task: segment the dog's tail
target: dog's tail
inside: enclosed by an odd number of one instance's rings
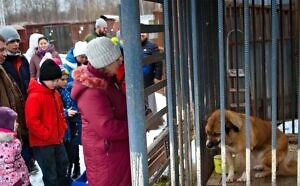
[[[296,176],[297,174],[297,163],[294,159],[293,161],[288,155],[283,161],[283,162],[279,164],[278,171],[277,175],[288,176]]]

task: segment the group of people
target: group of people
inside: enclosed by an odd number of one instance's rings
[[[31,35],[28,51],[23,56],[19,49],[20,37],[16,29],[10,26],[0,27],[0,149],[0,185],[30,185],[29,174],[36,160],[40,167],[43,175],[44,186],[66,186],[71,184],[81,173],[79,161],[79,145],[82,144],[88,184],[92,186],[109,185],[131,185],[130,160],[128,128],[123,58],[120,43],[115,43],[106,36],[107,30],[107,24],[104,19],[100,18],[96,20],[94,31],[82,41],[78,41],[68,52],[66,58],[62,60],[54,47],[44,35],[35,33]],[[160,61],[143,68],[145,86],[149,86],[160,80],[162,75],[162,65]],[[158,53],[158,47],[147,39],[147,35],[141,34],[141,40],[144,56]],[[121,70],[122,78],[118,76]]]

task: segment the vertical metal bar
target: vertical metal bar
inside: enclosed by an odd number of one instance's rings
[[[192,80],[191,70],[193,66],[191,63],[192,58],[193,60],[192,54],[191,47],[192,49],[191,42],[191,21],[190,0],[186,0],[188,1],[182,1],[185,6],[184,13],[185,11],[184,18],[185,18],[186,38],[187,47],[185,47],[186,49],[186,62],[185,69],[186,73],[185,82],[186,87],[185,92],[187,102],[185,103],[186,105],[186,116],[185,114],[187,124],[186,129],[187,131],[186,136],[187,156],[186,156],[188,164],[188,173],[189,171],[188,177],[189,177],[188,181],[189,185],[192,185],[192,179],[193,175],[192,170],[192,164],[191,137],[191,131],[192,127],[191,126],[191,118],[192,114],[191,110],[191,106],[192,98],[191,100],[192,92],[192,88],[190,85],[189,81]]]
[[[219,54],[219,71],[220,91],[220,106],[221,114],[220,118],[221,122],[221,150],[222,170],[222,185],[226,185],[226,160],[225,141],[225,108],[224,83],[224,76],[225,78],[224,69],[225,71],[224,66],[225,65],[224,58],[224,26],[223,17],[224,13],[223,0],[218,0],[218,34]]]
[[[265,34],[265,3],[264,5],[265,0],[262,0],[262,87],[266,87],[266,65],[265,46],[266,39]],[[264,88],[262,89],[263,103],[265,103],[261,106],[263,106],[263,110],[262,115],[265,120],[266,118],[267,108],[267,102],[266,89]]]
[[[271,59],[271,70],[272,78],[271,82],[272,84],[271,88],[272,100],[272,185],[275,186],[276,184],[276,140],[277,134],[276,136],[277,122],[277,94],[277,83],[276,85],[277,79],[277,51],[277,2],[276,0],[272,0],[271,2],[272,22],[272,38]]]
[[[149,181],[148,180],[148,172],[147,149],[146,141],[145,136],[145,116],[144,103],[143,80],[143,73],[141,59],[142,61],[141,55],[140,32],[139,5],[138,1],[134,0],[122,0],[121,7],[122,17],[122,28],[124,39],[124,52],[125,62],[126,84],[127,89],[126,90],[128,116],[129,132],[130,154],[131,166],[132,186],[147,186]]]
[[[181,52],[179,48],[180,44],[181,43],[178,42],[182,40],[179,34],[179,26],[180,28],[179,22],[180,24],[179,17],[179,0],[177,0],[172,4],[173,16],[174,14],[173,19],[174,40],[174,44],[175,64],[175,72],[178,74],[175,76],[177,99],[177,110],[178,116],[177,114],[178,126],[178,137],[179,149],[178,147],[180,159],[179,157],[180,164],[179,162],[180,170],[179,168],[180,184],[183,185],[184,183],[184,171],[183,152],[183,148],[182,127],[182,91],[180,83],[180,78],[182,75],[180,71],[180,60]]]
[[[189,162],[188,155],[189,151],[188,146],[190,142],[188,140],[188,127],[187,116],[188,102],[188,98],[186,90],[188,89],[187,82],[188,73],[187,68],[187,53],[186,48],[187,48],[186,29],[185,22],[184,17],[185,19],[184,10],[184,4],[185,4],[184,0],[180,0],[179,3],[180,4],[179,11],[179,18],[180,24],[179,29],[179,33],[182,41],[180,45],[181,46],[180,51],[181,51],[180,60],[180,67],[182,76],[181,79],[182,96],[182,100],[183,118],[184,118],[183,123],[183,137],[184,143],[183,141],[184,147],[183,157],[184,161],[185,179],[185,184],[187,185],[191,185],[189,184],[189,180],[188,178],[190,174],[189,171]]]
[[[236,80],[235,78],[236,84],[236,96],[235,94],[237,107],[236,111],[239,112],[240,112],[240,96],[239,75],[239,64],[238,53],[239,55],[238,46],[239,45],[238,38],[238,27],[237,18],[238,20],[237,11],[237,5],[236,0],[234,0],[234,29],[235,49],[235,54],[236,76]],[[228,40],[230,36],[230,35],[228,32]],[[226,46],[229,47],[229,46],[230,45]]]
[[[191,121],[193,116],[191,105],[191,104],[193,100],[192,96],[193,94],[193,87],[189,85],[191,84],[189,83],[193,83],[193,76],[191,72],[192,68],[193,70],[193,65],[191,60],[192,58],[192,53],[191,22],[191,13],[190,6],[191,0],[185,0],[187,1],[183,1],[184,9],[184,21],[186,30],[185,34],[187,47],[185,47],[186,53],[186,61],[185,70],[187,75],[185,80],[186,88],[185,93],[187,102],[186,103],[186,114],[187,128],[186,126],[187,132],[187,149],[186,153],[187,153],[188,164],[189,180],[188,182],[191,186],[193,182],[192,178],[193,176],[192,167],[192,163],[191,144],[192,146],[191,140],[192,142],[191,133],[192,125]]]
[[[289,10],[290,34],[289,32],[290,38],[290,42],[291,48],[290,53],[291,59],[292,73],[292,77],[291,84],[292,84],[291,88],[291,92],[296,92],[297,88],[297,83],[296,85],[297,80],[296,79],[296,75],[297,67],[293,65],[297,64],[295,63],[294,62],[294,49],[293,32],[293,5],[292,0],[289,0]],[[295,134],[295,120],[296,110],[295,110],[297,106],[296,99],[296,95],[293,93],[291,97],[291,104],[292,122],[292,133]]]
[[[283,21],[283,13],[282,4],[282,0],[279,0],[279,5],[280,15],[279,13],[280,19],[280,27],[279,25],[280,31],[280,67],[280,79],[281,85],[280,83],[281,101],[280,110],[282,113],[281,117],[282,121],[283,132],[285,133],[285,104],[284,81],[284,47],[284,43],[283,26],[284,28]]]
[[[246,185],[249,186],[251,185],[250,180],[251,182],[251,176],[250,171],[251,173],[250,162],[250,65],[249,44],[249,34],[250,36],[249,29],[250,31],[249,22],[249,1],[247,0],[248,1],[244,1],[244,51],[245,71],[245,104],[246,124],[246,174]]]
[[[300,125],[300,93],[300,25],[298,22],[298,33],[294,34],[298,36],[298,86],[297,90],[298,88],[297,94],[298,92],[298,114],[297,112],[298,118],[298,137],[297,154],[297,185],[300,185],[300,131],[299,133]],[[298,14],[300,13],[298,8]],[[300,7],[300,4],[297,5]],[[297,21],[293,22],[296,23],[296,22]]]
[[[195,122],[195,126],[196,136],[195,143],[196,157],[195,155],[196,161],[196,172],[197,180],[196,185],[198,186],[202,186],[201,171],[201,148],[205,147],[201,147],[200,138],[200,98],[199,91],[200,93],[199,87],[200,89],[199,80],[199,65],[198,54],[199,50],[198,45],[198,38],[197,19],[196,4],[196,0],[191,0],[191,17],[192,25],[191,23],[192,29],[192,40],[193,60],[193,65],[194,85],[194,101],[195,101],[194,105],[195,111],[194,109],[195,114],[194,116]]]
[[[168,120],[169,138],[170,144],[169,142],[170,150],[170,169],[171,181],[171,185],[179,185],[178,165],[177,161],[178,157],[177,146],[177,142],[176,137],[177,139],[176,116],[176,105],[173,104],[177,102],[172,101],[175,96],[174,88],[175,88],[173,83],[174,75],[174,68],[172,68],[173,65],[171,59],[171,55],[170,24],[170,20],[171,20],[169,8],[170,4],[168,0],[164,0],[164,12],[165,42],[166,64],[167,91]]]
[[[252,40],[253,46],[253,64],[254,74],[256,71],[257,67],[256,50],[256,12],[255,14],[256,8],[255,4],[256,6],[255,0],[252,0],[252,22],[253,38],[253,42]],[[254,92],[254,97],[253,95],[255,102],[255,107],[252,109],[254,110],[253,114],[257,116],[258,112],[258,95],[257,80],[256,75],[251,76],[253,77],[254,87],[253,86]],[[251,87],[250,90],[251,92]]]

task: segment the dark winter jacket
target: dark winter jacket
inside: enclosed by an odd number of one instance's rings
[[[87,35],[84,39],[84,41],[88,42],[91,41],[91,40],[96,38],[99,37],[105,36],[106,35],[99,34],[94,31],[93,32]]]
[[[131,185],[130,162],[129,145],[128,128],[126,102],[126,98],[120,89],[114,77],[107,76],[104,72],[95,69],[89,65],[87,66],[80,67],[73,71],[74,82],[71,94],[72,98],[77,101],[82,118],[82,141],[89,186],[123,185],[126,186]]]
[[[10,76],[17,84],[21,91],[23,95],[24,99],[26,99],[27,95],[27,90],[29,83],[30,79],[29,64],[26,58],[22,55],[7,55],[7,56],[4,63],[2,65],[5,70]],[[18,72],[15,67],[15,66],[17,66]]]
[[[145,88],[154,84],[154,78],[161,80],[162,76],[162,63],[160,60],[159,62],[155,62],[150,64],[145,64],[143,65],[144,83],[144,88]],[[144,57],[146,57],[150,55],[154,55],[159,53],[159,50],[156,44],[153,43],[147,39],[143,42],[142,43],[142,52]]]

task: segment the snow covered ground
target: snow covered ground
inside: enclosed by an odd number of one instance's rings
[[[288,133],[292,133],[292,121],[286,121],[285,124],[285,133],[290,134]],[[295,120],[294,122],[295,130],[294,128],[296,134],[297,132],[298,134],[298,120]],[[283,125],[281,125],[278,127],[282,132],[283,128]]]
[[[42,173],[39,167],[39,171],[34,174],[30,176],[30,181],[32,185],[33,186],[44,186],[42,179]],[[161,128],[157,130],[153,130],[149,132],[148,131],[146,135],[147,139],[147,146],[152,143],[155,137],[158,136],[162,129],[163,128]],[[159,110],[166,106],[166,100],[164,96],[160,94],[155,93],[156,100],[157,104],[157,109]],[[81,171],[84,171],[85,169],[84,158],[82,148],[82,146],[80,146],[80,163]],[[164,116],[164,120],[166,121],[166,116]],[[38,165],[37,162],[36,164]]]

